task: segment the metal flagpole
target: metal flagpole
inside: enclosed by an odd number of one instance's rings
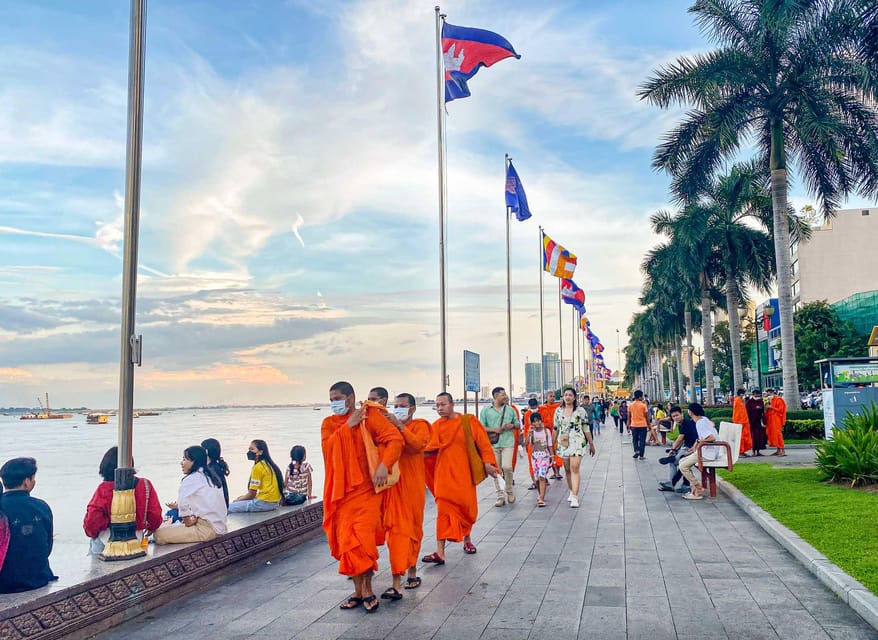
[[[136,300],[142,144],[144,62],[146,0],[131,0],[129,45],[128,102],[123,273],[119,412],[117,468],[115,472],[109,529],[110,537],[101,555],[104,560],[123,560],[146,555],[136,536],[135,478],[133,469],[132,444],[134,366],[141,363],[140,336],[135,335]]]
[[[561,284],[561,278],[557,278],[558,284],[558,299],[559,321],[559,373],[558,384],[559,388],[563,388],[565,384],[563,366],[563,334],[562,311]]]
[[[441,29],[445,14],[440,14],[440,8],[437,4],[435,8],[437,83],[438,170],[439,192],[439,259],[440,321],[440,337],[441,387],[444,393],[448,386],[446,352],[446,289],[445,266],[445,210],[446,206],[445,193],[445,153],[444,149],[445,139],[444,85],[443,58],[441,39]]]
[[[573,354],[571,360],[571,374],[574,379],[574,389],[576,389],[575,379],[576,377],[576,361],[577,357],[576,340],[576,324],[575,315],[576,311],[574,307],[571,306],[572,327],[571,344],[571,349]]]
[[[512,380],[512,348],[511,325],[511,279],[510,256],[511,252],[510,229],[510,207],[506,205],[506,274],[507,296],[507,349],[508,371],[508,391],[510,399],[514,396],[514,392]],[[508,171],[509,163],[511,158],[505,153],[505,167],[504,176]]]
[[[545,358],[544,337],[544,302],[543,289],[544,271],[543,262],[545,258],[544,239],[543,229],[540,225],[539,229],[540,239],[540,267],[539,271],[540,277],[539,287],[540,295],[540,366],[541,388],[541,393],[540,402],[544,401],[546,392]]]

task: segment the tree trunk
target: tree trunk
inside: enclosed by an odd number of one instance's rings
[[[678,334],[675,337],[675,354],[678,365],[677,370],[677,380],[678,392],[677,401],[681,402],[683,399],[685,391],[685,383],[683,371],[683,366],[681,338]],[[690,317],[690,329],[691,327],[691,315]],[[689,337],[691,338],[691,333]]]
[[[731,392],[735,393],[739,388],[743,388],[743,377],[741,353],[740,319],[738,313],[738,298],[733,279],[733,274],[728,274],[725,286],[729,321],[729,330],[732,361],[732,387]]]
[[[693,356],[692,335],[693,331],[692,322],[692,316],[690,308],[687,302],[684,313],[684,320],[686,331],[686,362],[687,366],[685,374],[688,378],[689,384],[689,389],[687,393],[687,398],[688,402],[694,401],[694,373]]]
[[[673,351],[670,344],[666,345],[668,358],[667,357],[668,379],[669,398],[672,399],[676,398],[677,392],[675,387],[676,379],[674,372]]]
[[[662,359],[662,351],[660,348],[655,351],[658,387],[657,397],[653,398],[653,402],[664,402],[665,385],[664,374]]]
[[[714,405],[713,368],[712,335],[711,306],[710,292],[706,285],[702,289],[702,335],[704,343],[704,350],[705,386],[705,395],[704,404]]]
[[[771,121],[770,175],[773,216],[773,229],[777,274],[778,305],[780,318],[783,384],[784,398],[792,407],[798,403],[798,380],[797,376],[793,310],[789,224],[787,212],[787,174],[785,160],[783,125],[781,121]]]

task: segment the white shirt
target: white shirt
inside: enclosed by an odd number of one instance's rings
[[[718,433],[713,422],[705,416],[701,416],[695,424],[699,440],[703,441],[712,436],[716,439],[718,438]],[[702,459],[707,460],[716,460],[718,453],[718,447],[708,446],[703,446],[701,450]]]
[[[217,534],[224,534],[227,530],[227,509],[222,489],[211,484],[203,472],[199,470],[191,473],[183,477],[179,490],[177,503],[180,517],[191,516],[196,516],[208,522]]]

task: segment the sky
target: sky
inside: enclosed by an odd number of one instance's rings
[[[323,402],[336,380],[349,380],[363,397],[372,385],[429,397],[440,391],[436,84],[434,3],[417,0],[221,0],[150,0],[147,19],[144,134],[136,332],[143,335],[143,366],[135,371],[135,404],[140,407]],[[524,384],[524,363],[540,359],[538,226],[579,257],[574,279],[584,291],[593,331],[604,341],[607,366],[618,368],[617,331],[622,349],[643,279],[639,266],[645,252],[659,240],[650,233],[648,215],[668,205],[668,177],[651,169],[651,152],[679,115],[639,102],[635,90],[655,67],[710,47],[685,12],[690,2],[647,0],[520,3],[454,0],[441,6],[450,23],[498,31],[522,54],[480,71],[470,82],[472,97],[447,104],[447,355],[451,390],[462,395],[462,350],[480,353],[482,386],[507,385],[504,154],[512,156],[535,215],[511,227],[513,386],[516,394]],[[37,395],[49,392],[54,406],[114,407],[118,403],[129,23],[128,3],[112,0],[0,3],[0,406],[33,406]],[[559,350],[557,281],[545,276],[545,350]],[[573,333],[569,307],[563,311],[563,348],[569,358]]]

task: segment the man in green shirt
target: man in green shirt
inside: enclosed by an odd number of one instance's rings
[[[495,506],[500,507],[505,505],[507,500],[511,504],[515,502],[515,496],[513,490],[513,463],[517,448],[515,443],[514,430],[520,429],[520,423],[516,409],[510,405],[508,395],[502,387],[495,387],[492,391],[493,403],[482,410],[479,417],[480,422],[484,425],[491,441],[498,464],[502,472],[506,486],[505,495],[498,478],[494,477],[497,499]]]

